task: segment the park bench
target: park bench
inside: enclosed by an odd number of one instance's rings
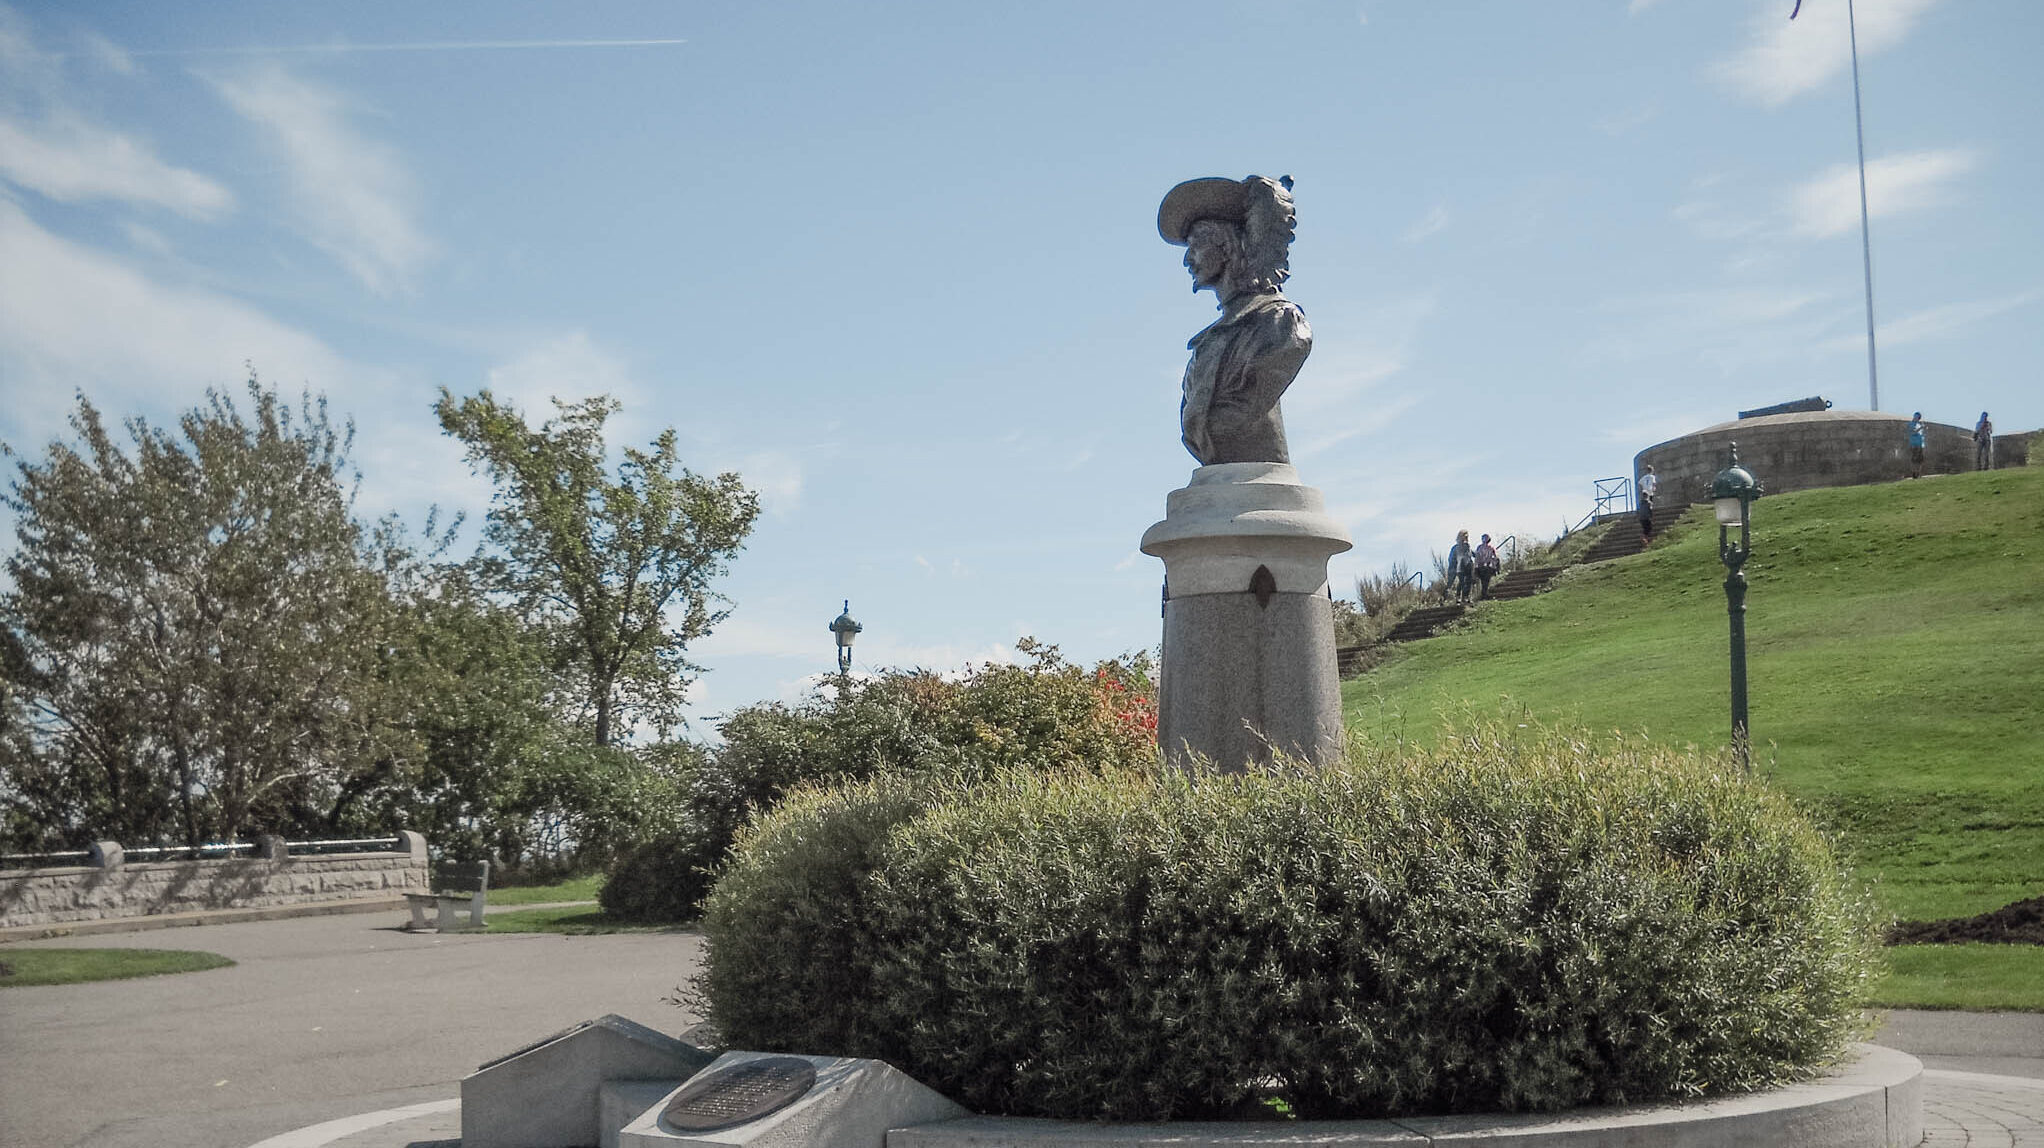
[[[423,930],[428,927],[426,908],[431,905],[437,910],[433,925],[437,931],[450,931],[461,927],[459,916],[465,908],[468,917],[467,928],[484,928],[486,893],[488,883],[489,861],[471,863],[443,863],[438,867],[429,892],[404,894],[411,912],[410,929]]]

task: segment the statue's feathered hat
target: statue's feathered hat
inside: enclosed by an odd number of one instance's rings
[[[1275,180],[1253,175],[1240,181],[1223,178],[1204,178],[1185,181],[1168,192],[1159,208],[1158,230],[1167,242],[1183,246],[1193,224],[1203,219],[1227,222],[1242,228],[1245,254],[1253,265],[1269,273],[1274,285],[1288,277],[1288,251],[1296,224],[1296,214],[1290,190],[1293,180],[1288,176]]]

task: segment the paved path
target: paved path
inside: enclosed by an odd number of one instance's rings
[[[480,1063],[582,1019],[613,1011],[666,1032],[680,1032],[698,1018],[663,1001],[698,968],[702,940],[690,933],[597,936],[405,934],[395,912],[252,923],[22,943],[18,946],[195,947],[240,961],[237,967],[162,978],[0,990],[0,1148],[456,1148],[458,1081]],[[1928,1145],[2044,1146],[2044,1015],[1896,1011],[1875,1039],[1924,1060]]]
[[[1925,1070],[1925,1146],[1973,1145],[2044,1148],[2044,1080],[1935,1070]]]
[[[482,1062],[578,1021],[612,1011],[666,1032],[679,1032],[698,1018],[662,1001],[691,977],[701,951],[701,938],[688,933],[593,936],[407,934],[398,929],[406,913],[330,916],[20,943],[0,949],[73,946],[202,949],[231,957],[238,966],[199,973],[73,986],[0,989],[0,1148],[238,1148],[320,1122],[457,1096],[459,1080]]]

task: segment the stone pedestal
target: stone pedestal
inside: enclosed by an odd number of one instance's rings
[[[1346,531],[1326,513],[1321,492],[1301,484],[1292,465],[1260,462],[1200,466],[1186,486],[1167,495],[1167,516],[1144,533],[1141,549],[1163,560],[1166,568],[1163,656],[1160,679],[1159,742],[1168,760],[1183,762],[1195,754],[1230,772],[1270,759],[1273,748],[1302,759],[1325,763],[1339,756],[1343,736],[1331,606],[1328,597],[1327,560],[1352,546]]]

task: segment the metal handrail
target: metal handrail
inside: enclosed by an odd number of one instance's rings
[[[286,841],[287,852],[318,853],[352,851],[375,851],[394,850],[402,844],[402,837],[387,837],[387,838]]]
[[[204,843],[198,847],[184,846],[171,846],[123,848],[123,856],[128,859],[149,858],[160,859],[171,856],[196,854],[203,858],[206,854],[231,855],[242,852],[252,852],[258,848],[253,842]]]
[[[185,857],[201,859],[257,852],[261,846],[254,842],[223,842],[189,846],[139,846],[120,850],[124,860],[155,861]],[[286,854],[310,855],[344,852],[397,851],[403,846],[403,838],[394,836],[374,838],[285,841]],[[97,864],[93,850],[75,850],[40,853],[0,854],[0,869],[54,867]]]
[[[93,854],[88,850],[42,853],[0,854],[0,869],[11,868],[30,868],[46,866],[61,866],[71,862],[89,863]]]
[[[1594,506],[1586,515],[1571,526],[1564,526],[1564,537],[1582,529],[1608,515],[1630,513],[1634,510],[1633,485],[1630,478],[1623,476],[1614,476],[1593,481]]]

